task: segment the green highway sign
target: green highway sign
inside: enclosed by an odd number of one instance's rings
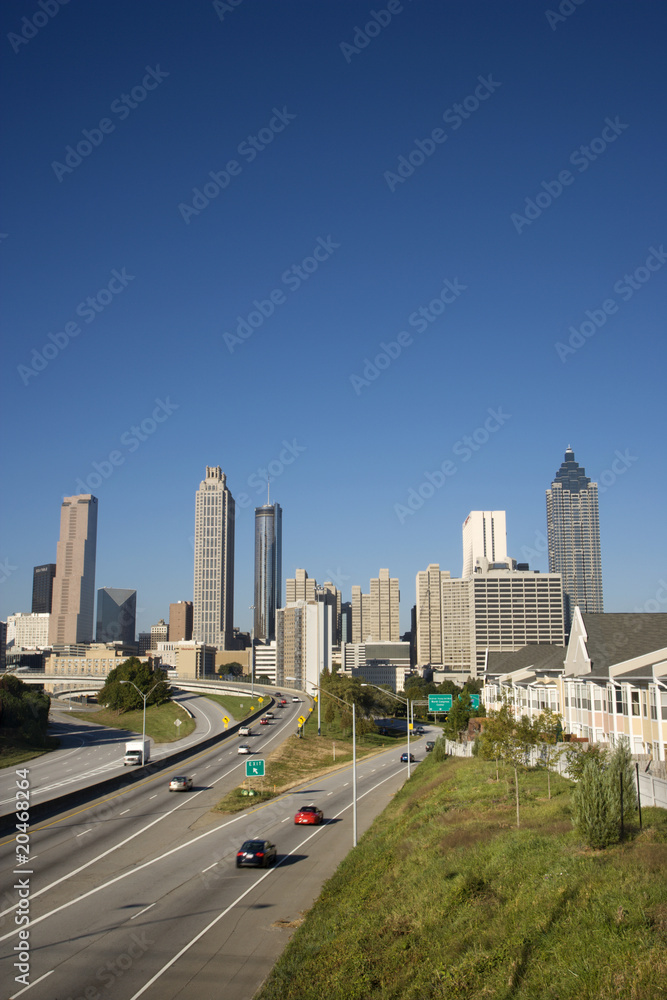
[[[443,695],[429,694],[428,697],[428,706],[429,712],[447,712],[451,710],[452,704],[452,695],[450,694]]]
[[[264,759],[257,759],[255,760],[246,760],[245,765],[245,771],[246,777],[259,776],[265,776],[265,763]]]
[[[478,709],[480,706],[480,694],[471,694],[470,696],[473,708]]]

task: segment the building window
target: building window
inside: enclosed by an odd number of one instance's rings
[[[639,716],[640,712],[639,691],[631,691],[631,696],[632,716]]]

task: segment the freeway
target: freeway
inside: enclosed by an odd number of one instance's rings
[[[126,740],[137,739],[137,732],[103,727],[94,722],[93,712],[89,723],[70,716],[65,706],[53,700],[51,707],[49,735],[56,736],[62,741],[59,749],[28,762],[31,778],[31,800],[33,804],[46,801],[64,793],[91,786],[105,779],[124,772],[123,757]],[[185,749],[224,731],[223,712],[220,705],[206,698],[182,691],[173,698],[196,718],[197,727],[191,735],[177,742],[151,746],[151,759],[156,760],[178,750]],[[0,774],[0,816],[13,808],[15,794],[14,769],[1,769]]]
[[[90,1000],[168,1000],[187,997],[198,1000],[218,997],[223,989],[226,1000],[250,1000],[323,884],[352,845],[351,770],[348,765],[274,800],[231,816],[216,816],[209,809],[227,790],[241,783],[245,758],[236,754],[236,739],[207,751],[193,754],[192,762],[178,769],[195,777],[194,791],[176,796],[168,794],[167,775],[154,775],[107,801],[102,801],[31,830],[29,875],[29,973],[10,994],[15,997],[30,983],[28,1000],[83,999]],[[358,766],[359,831],[361,835],[407,777],[406,764],[399,764],[400,746],[361,761]],[[14,982],[19,928],[14,924],[19,889],[9,890],[0,905],[0,971],[6,984]],[[235,854],[243,839],[260,836],[274,841],[278,846],[279,864],[265,872],[235,868]],[[299,706],[290,705],[252,739],[254,752],[263,756],[294,733]],[[315,802],[325,811],[326,823],[313,829],[294,826],[293,817],[299,803]],[[18,883],[14,842],[0,844],[0,867],[4,886]],[[422,739],[413,745],[419,760],[425,745]]]

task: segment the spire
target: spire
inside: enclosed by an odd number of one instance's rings
[[[584,468],[579,466],[578,462],[575,461],[574,452],[569,444],[565,453],[564,460],[556,474],[554,479],[554,483],[560,483],[564,489],[568,489],[572,493],[577,493],[587,488],[590,483],[590,478],[586,476]]]

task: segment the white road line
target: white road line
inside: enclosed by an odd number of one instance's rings
[[[146,912],[154,906],[157,904],[153,903],[147,906],[140,911],[133,915],[130,919],[132,920],[136,918]]]
[[[151,800],[155,798],[156,798],[158,793],[155,794],[149,797],[150,801]]]
[[[291,817],[287,816],[289,817],[285,817],[281,822],[282,823],[286,822]]]
[[[126,814],[130,812],[130,809],[126,809],[120,813],[121,816]]]
[[[202,871],[202,873],[204,873],[210,870],[217,865],[217,861]]]
[[[24,993],[33,986],[37,984],[46,978],[56,970],[51,970],[45,974],[25,987],[17,993],[13,994],[10,1000],[14,1000],[18,997]]]
[[[76,835],[78,837],[82,836],[91,831],[92,829],[93,828],[88,828],[88,829]]]
[[[330,796],[334,794],[333,792],[326,793],[328,794],[326,795]]]
[[[282,864],[282,859],[273,868],[268,870],[261,876],[244,892],[222,912],[216,917],[187,944],[136,993],[129,1000],[137,1000],[144,993],[196,943],[214,926],[224,917],[256,887]],[[320,825],[292,851],[287,854],[285,858],[289,857],[299,850],[322,829],[329,824]],[[349,804],[332,818],[335,819],[347,810],[351,808],[351,804]],[[362,797],[368,794],[385,781],[395,776],[391,774],[390,778],[385,779],[373,788],[368,790]]]

